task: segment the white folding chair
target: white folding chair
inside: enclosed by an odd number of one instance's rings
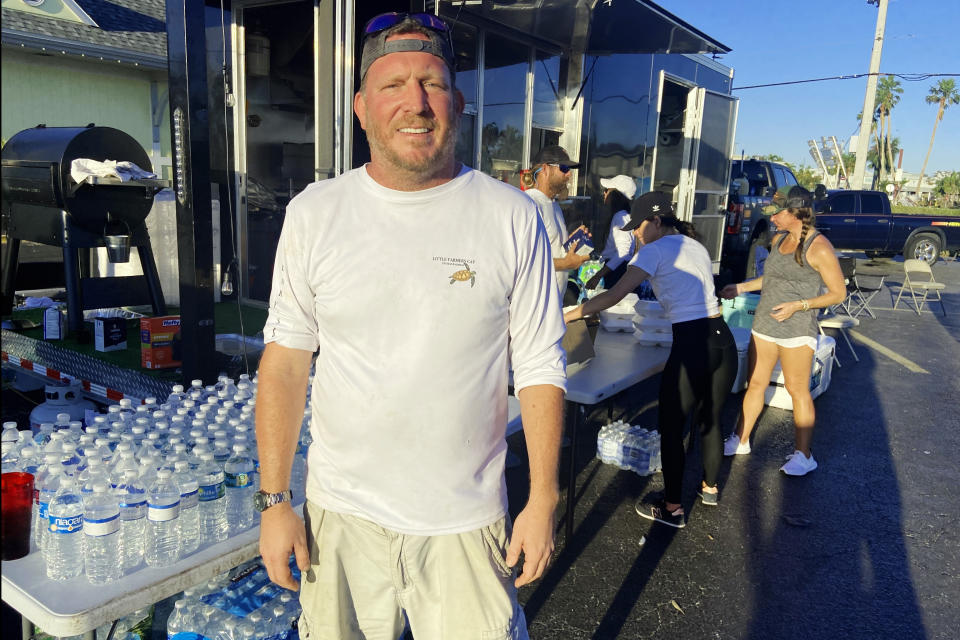
[[[946,288],[946,284],[935,281],[930,267],[925,261],[917,259],[909,259],[904,261],[904,280],[894,306],[895,310],[905,290],[909,290],[916,311],[919,317],[924,303],[928,302],[927,297],[930,292],[935,293],[942,309],[943,315],[947,315],[940,291]],[[919,298],[918,293],[923,293]]]
[[[824,328],[837,329],[845,341],[855,360],[859,363],[859,359],[846,332],[848,328],[859,326],[860,322],[857,318],[850,316],[843,316],[830,313],[827,313],[818,318],[819,332],[825,336]],[[835,362],[839,368],[841,365],[839,359],[835,354]]]

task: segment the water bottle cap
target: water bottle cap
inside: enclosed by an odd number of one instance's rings
[[[68,426],[72,429],[82,429],[83,425],[82,421],[70,421]]]
[[[193,379],[191,382],[191,386],[194,387],[202,388],[203,386],[203,381],[199,379]]]
[[[144,434],[146,430],[142,425],[135,425],[131,430],[133,434],[138,434],[136,435]]]
[[[189,462],[185,460],[177,460],[174,464],[175,470],[179,472],[179,471],[183,471],[190,468]]]
[[[233,445],[232,450],[237,453],[245,453],[246,451],[246,447],[243,443],[237,443]]]
[[[186,600],[176,600],[174,604],[175,609],[179,610],[184,608],[188,605],[187,604]]]
[[[93,484],[93,491],[95,494],[106,493],[109,487],[106,483],[102,482],[97,482]]]
[[[172,393],[176,393],[178,394],[183,392],[185,387],[181,384],[175,384],[172,389]]]
[[[124,408],[133,406],[132,405],[132,400],[129,398],[123,398],[119,400],[119,405]]]
[[[209,442],[209,438],[205,436],[199,436],[195,438],[195,446],[200,445],[206,446]]]
[[[226,447],[228,443],[227,443],[226,439],[216,439],[214,443],[216,448],[224,448]]]
[[[71,417],[69,413],[60,413],[56,414],[56,421],[59,422],[68,422],[69,424]]]
[[[123,473],[123,477],[128,480],[136,478],[139,476],[139,472],[135,469],[126,469]]]
[[[102,459],[91,453],[88,453],[87,456],[88,457],[87,464],[88,468],[93,467],[99,466],[103,463]]]
[[[207,451],[203,451],[199,456],[202,461],[210,461],[214,459],[212,452]]]
[[[163,480],[171,478],[171,471],[166,468],[160,468],[157,472],[157,476],[158,480]]]
[[[44,456],[45,463],[50,464],[55,464],[60,461],[60,453],[54,452],[47,452]]]
[[[142,426],[145,428],[149,427],[151,421],[150,418],[144,417],[139,417],[135,419],[134,424],[137,426]]]

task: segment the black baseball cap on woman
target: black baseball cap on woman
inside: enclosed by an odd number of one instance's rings
[[[621,229],[624,231],[630,231],[639,227],[642,222],[655,216],[663,216],[674,215],[674,209],[670,196],[664,193],[658,192],[648,192],[637,198],[633,202],[631,206],[630,219]]]

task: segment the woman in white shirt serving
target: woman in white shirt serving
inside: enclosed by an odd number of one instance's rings
[[[722,458],[720,414],[737,373],[737,353],[734,338],[722,318],[714,289],[711,259],[705,247],[695,239],[692,225],[675,217],[669,196],[652,191],[633,201],[629,223],[622,230],[632,231],[640,246],[623,276],[614,287],[566,313],[565,321],[569,322],[613,306],[648,278],[656,296],[671,320],[673,336],[672,348],[661,378],[658,427],[661,437],[661,451],[665,490],[664,499],[654,502],[639,501],[635,508],[642,517],[678,528],[686,526],[681,502],[685,457],[683,438],[686,422],[691,416],[700,424],[701,444],[704,471],[700,492],[702,504],[714,506],[718,501],[717,477]]]
[[[603,278],[606,288],[612,288],[623,275],[634,252],[634,241],[632,233],[623,229],[630,217],[630,204],[636,192],[636,180],[623,174],[609,179],[600,179],[600,183],[604,190],[604,201],[611,213],[611,223],[605,246],[601,254],[605,264],[585,285],[587,289],[595,289]]]

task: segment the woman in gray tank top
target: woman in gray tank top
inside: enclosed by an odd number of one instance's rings
[[[789,475],[802,476],[816,468],[817,464],[810,450],[815,414],[809,383],[818,332],[817,310],[842,302],[846,294],[844,279],[832,244],[814,229],[815,218],[810,191],[798,186],[780,189],[775,195],[772,204],[764,210],[778,230],[765,265],[763,276],[746,282],[726,286],[720,293],[721,297],[729,299],[746,292],[763,290],[755,314],[750,347],[751,372],[749,385],[744,397],[741,423],[724,444],[724,455],[750,454],[749,437],[764,406],[764,395],[774,368],[779,360],[784,375],[785,386],[793,401],[796,449],[780,470]],[[824,286],[827,293],[819,294]]]

